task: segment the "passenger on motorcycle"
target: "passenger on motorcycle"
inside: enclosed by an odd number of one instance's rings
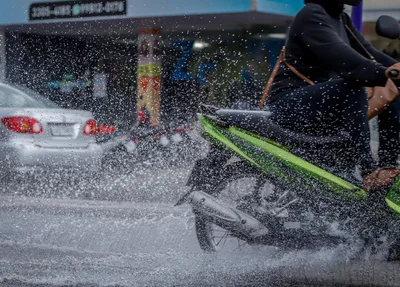
[[[267,102],[268,106],[272,112],[272,120],[285,128],[308,134],[324,136],[333,135],[339,131],[348,133],[354,144],[354,149],[348,159],[346,167],[350,169],[360,165],[365,187],[368,191],[382,190],[393,182],[399,171],[396,167],[396,161],[400,151],[399,137],[400,127],[398,111],[400,107],[400,98],[379,115],[380,144],[379,149],[379,163],[374,162],[370,145],[370,133],[367,114],[368,110],[368,101],[365,87],[386,86],[390,70],[400,70],[400,63],[373,48],[354,27],[350,18],[344,11],[344,4],[358,6],[362,0],[305,0],[306,5],[297,15],[291,25],[286,46],[285,61],[283,61],[274,80]],[[375,58],[376,62],[371,60],[358,42],[347,29],[351,30],[358,39]],[[291,65],[315,84],[311,85],[292,71],[287,64]]]

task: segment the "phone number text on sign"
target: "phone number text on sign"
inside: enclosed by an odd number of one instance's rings
[[[126,0],[107,0],[109,1],[101,0],[95,0],[91,1],[86,1],[82,2],[74,1],[54,2],[48,3],[37,3],[31,4],[30,9],[30,20],[42,20],[46,19],[69,18],[84,17],[103,16],[126,15]]]

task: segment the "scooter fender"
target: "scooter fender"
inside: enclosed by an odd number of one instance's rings
[[[239,233],[247,237],[254,238],[267,235],[269,232],[268,228],[255,218],[237,209],[228,206],[214,197],[211,196],[206,193],[199,191],[193,191],[186,198],[188,202],[196,213],[198,213],[222,228],[223,228],[234,233]]]

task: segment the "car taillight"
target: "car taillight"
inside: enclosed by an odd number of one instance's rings
[[[7,117],[2,119],[2,122],[4,126],[5,126],[11,131],[18,133],[38,134],[42,133],[43,130],[41,125],[40,124],[36,119],[28,117],[14,116],[16,117]]]
[[[83,132],[86,135],[95,135],[97,134],[97,130],[96,121],[92,119],[87,121],[84,127]]]

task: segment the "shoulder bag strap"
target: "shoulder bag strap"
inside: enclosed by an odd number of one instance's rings
[[[304,81],[311,85],[315,85],[315,83],[308,78],[297,70],[294,66],[290,65],[287,61],[285,57],[283,60],[284,62],[290,70],[294,73],[300,78]]]
[[[370,58],[370,60],[374,61],[375,63],[376,61],[376,59],[374,57],[366,48],[357,37],[347,24],[345,24],[345,26],[348,31],[359,44]]]
[[[289,69],[299,77],[306,82],[311,85],[312,85],[316,84],[308,78],[302,74],[294,67],[287,62],[285,55],[285,47],[283,47],[281,51],[277,62],[271,75],[269,79],[266,87],[264,91],[262,99],[259,105],[259,109],[263,108],[264,104],[272,86],[273,81],[277,73],[282,62],[284,62]]]
[[[281,51],[278,59],[271,75],[269,79],[266,87],[264,90],[263,96],[261,101],[259,105],[259,108],[262,109],[263,107],[269,92],[272,86],[273,81],[276,75],[283,60],[285,52],[285,47],[283,47]]]

